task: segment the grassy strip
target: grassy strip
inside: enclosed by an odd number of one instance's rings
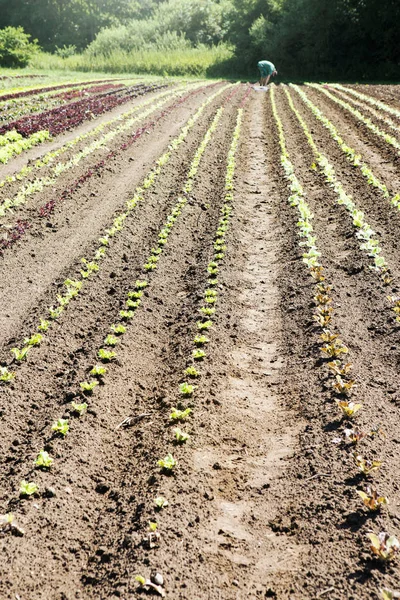
[[[88,156],[106,145],[115,138],[128,130],[139,120],[147,117],[162,107],[173,98],[174,98],[184,93],[184,87],[173,90],[168,90],[139,104],[122,116],[124,122],[101,137],[96,140],[73,156],[65,163],[59,162],[52,168],[50,176],[35,179],[27,185],[22,187],[13,198],[6,198],[0,206],[0,217],[4,217],[7,211],[22,205],[26,203],[27,198],[41,191],[46,187],[53,186],[60,175],[69,170],[79,165],[81,161],[88,157]],[[120,116],[108,122],[101,124],[93,130],[82,135],[69,142],[59,149],[47,153],[45,157],[35,163],[37,169],[44,167],[56,157],[63,153],[81,141],[98,133],[111,124],[122,120]],[[149,105],[148,109],[142,112],[137,116],[129,118],[127,117],[144,108]],[[26,168],[32,171],[33,167],[29,166]]]
[[[367,180],[368,184],[380,191],[385,199],[391,198],[387,186],[378,179],[373,173],[371,169],[366,163],[362,161],[362,157],[344,141],[337,129],[323,113],[319,108],[312,103],[303,90],[296,85],[290,83],[290,87],[298,93],[304,102],[310,109],[313,114],[324,126],[330,133],[332,138],[336,141],[339,147],[343,152],[350,163],[354,166],[359,168],[362,174]],[[390,201],[393,206],[400,210],[400,193],[396,193]]]
[[[349,104],[338,98],[331,93],[321,85],[312,83],[307,83],[305,84],[316,89],[321,92],[337,104],[341,106],[350,113],[358,120],[365,124],[368,129],[377,136],[383,139],[388,144],[395,148],[396,150],[400,151],[400,143],[397,139],[381,130],[367,117],[366,117],[359,111]]]
[[[385,112],[389,113],[399,118],[400,118],[400,111],[372,97],[352,89],[344,86],[340,84],[329,84],[329,87],[332,87],[336,89],[341,90],[358,98],[368,103],[373,106],[378,108]]]
[[[182,189],[182,193],[178,198],[176,203],[160,232],[157,248],[153,248],[152,252],[143,267],[143,275],[146,279],[136,281],[134,289],[128,292],[126,302],[126,310],[121,310],[119,322],[111,324],[110,329],[112,333],[108,334],[104,340],[103,347],[98,349],[97,355],[104,365],[94,365],[90,372],[94,379],[88,382],[84,381],[79,384],[80,389],[77,395],[83,395],[82,402],[73,402],[71,406],[71,414],[79,417],[85,412],[88,406],[86,399],[93,391],[99,382],[99,378],[103,378],[107,370],[106,364],[110,363],[117,355],[113,349],[119,342],[126,330],[126,322],[132,319],[137,309],[141,303],[142,289],[148,286],[150,273],[156,269],[158,261],[173,227],[186,204],[199,168],[200,162],[225,109],[221,106],[217,111],[215,117],[197,149],[188,171],[188,175]],[[62,437],[66,435],[70,428],[69,419],[57,419],[52,426],[52,431]],[[36,483],[23,480],[20,485],[20,496],[29,496],[38,492],[39,488]],[[40,468],[44,466],[47,470],[55,460],[46,453],[45,457],[47,464],[43,465],[41,458],[45,451],[41,450],[34,464]]]
[[[298,245],[307,247],[309,252],[303,253],[303,260],[315,282],[315,292],[314,301],[316,307],[314,317],[320,331],[319,339],[321,352],[324,358],[331,359],[327,364],[335,402],[343,417],[346,427],[343,432],[344,439],[339,438],[339,443],[349,443],[355,446],[365,437],[374,435],[377,431],[363,432],[353,426],[352,421],[363,405],[349,401],[355,382],[347,377],[353,365],[343,362],[342,355],[348,355],[348,349],[339,339],[338,334],[327,328],[332,326],[333,307],[330,294],[332,287],[326,283],[323,273],[323,267],[319,261],[320,253],[317,249],[312,223],[313,215],[305,199],[305,192],[297,177],[286,146],[285,137],[282,123],[277,110],[275,99],[275,86],[271,90],[271,101],[273,114],[278,131],[281,154],[280,158],[285,178],[288,180],[291,194],[289,198],[289,205],[297,208],[301,219],[297,222],[298,234],[301,240]],[[367,485],[365,491],[355,490],[364,504],[373,512],[387,504],[387,498],[379,495],[374,487]],[[361,456],[358,447],[354,454],[354,462],[359,472],[368,477],[378,470],[382,462],[366,459]],[[375,541],[368,535],[371,542]]]
[[[12,350],[15,359],[19,362],[26,359],[29,352],[43,341],[44,335],[51,327],[52,323],[59,318],[68,305],[70,301],[78,295],[83,285],[93,274],[98,273],[101,267],[100,262],[106,255],[110,247],[111,240],[122,231],[125,221],[140,202],[144,201],[144,193],[155,184],[164,167],[169,161],[172,155],[185,140],[188,134],[208,105],[231,86],[227,85],[221,88],[204,101],[182,129],[180,133],[170,144],[166,152],[161,155],[156,164],[145,177],[141,185],[136,188],[133,198],[127,201],[126,210],[115,218],[110,228],[105,230],[104,235],[99,239],[100,245],[90,259],[82,258],[81,263],[85,266],[80,272],[80,276],[73,280],[67,279],[64,283],[66,290],[65,294],[57,296],[57,304],[50,307],[48,316],[41,318],[37,329],[38,333],[33,333],[20,349],[16,348]],[[5,365],[2,380],[5,384],[15,378],[15,373],[10,371]],[[30,343],[29,340],[35,340],[39,343]]]

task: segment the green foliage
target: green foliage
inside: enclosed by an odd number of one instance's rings
[[[23,479],[20,483],[20,487],[19,492],[21,496],[30,496],[36,493],[39,489],[36,483],[32,482],[29,482]]]
[[[189,408],[185,408],[187,409],[181,410],[176,408],[172,408],[170,416],[170,420],[175,421],[182,421],[186,419],[190,414],[193,411]]]
[[[71,402],[71,406],[74,412],[78,414],[81,416],[87,411],[87,407],[88,407],[87,403],[79,403]]]
[[[55,432],[63,436],[65,436],[69,429],[68,419],[62,419],[60,418],[53,424],[52,429]]]
[[[179,428],[175,428],[174,430],[175,438],[178,443],[185,443],[189,438],[189,434],[188,434],[184,432]]]
[[[171,473],[176,466],[177,462],[170,453],[163,459],[160,459],[157,464],[162,469]]]
[[[157,509],[161,509],[167,507],[169,503],[164,497],[157,497],[156,499],[155,497],[154,503]]]
[[[30,60],[38,50],[37,40],[30,42],[31,35],[25,33],[23,27],[12,27],[10,26],[0,30],[0,65],[4,67],[23,67],[27,66]]]
[[[47,451],[41,450],[38,455],[35,461],[35,465],[40,468],[49,468],[55,460],[46,452]]]

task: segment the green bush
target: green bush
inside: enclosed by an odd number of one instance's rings
[[[23,67],[27,66],[30,60],[39,48],[36,40],[30,42],[31,35],[25,33],[23,27],[12,27],[10,26],[0,30],[0,65],[6,67]]]

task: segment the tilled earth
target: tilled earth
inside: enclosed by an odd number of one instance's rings
[[[23,344],[65,290],[63,281],[79,279],[82,257],[92,257],[101,237],[165,150],[204,101],[227,84],[203,84],[178,102],[172,98],[154,116],[137,121],[137,129],[155,121],[133,144],[123,146],[135,132],[129,131],[58,178],[56,183],[0,219],[3,236],[20,222],[30,223],[25,233],[0,256],[0,364],[16,374],[14,382],[0,385],[0,498],[2,514],[13,513],[20,529],[1,528],[0,598],[25,600],[130,599],[163,594],[172,599],[241,600],[246,598],[341,599],[379,598],[379,588],[400,589],[397,559],[383,564],[373,558],[366,533],[385,531],[400,537],[399,445],[399,325],[386,297],[400,293],[399,212],[346,159],[339,147],[294,91],[283,85],[275,87],[276,107],[283,125],[289,156],[314,216],[313,224],[335,311],[335,326],[347,348],[357,386],[352,397],[363,405],[355,419],[360,430],[379,432],[360,441],[359,453],[383,463],[372,481],[390,504],[375,514],[368,513],[356,492],[366,486],[353,461],[354,446],[343,441],[344,422],[334,401],[315,321],[315,286],[304,263],[296,225],[299,216],[288,201],[290,191],[281,166],[277,131],[269,93],[255,92],[244,85],[228,86],[207,105],[156,179],[111,242],[98,274],[93,274],[23,363],[13,363],[10,350]],[[240,107],[244,112],[237,153],[232,215],[226,238],[226,254],[218,269],[218,303],[194,395],[183,402],[194,410],[181,427],[191,435],[185,445],[174,445],[170,411],[178,405],[182,373],[189,364],[224,197],[227,158]],[[394,196],[400,189],[399,152],[316,89],[301,87]],[[376,232],[393,280],[385,286],[361,248],[351,218],[314,164],[315,157],[285,96],[288,89],[318,148],[335,168],[336,176]],[[86,399],[78,384],[90,378],[90,369],[98,362],[97,353],[138,278],[150,281],[100,385]],[[197,150],[221,105],[224,109],[200,162],[188,200],[174,226],[154,272],[144,276],[143,267],[168,216],[180,196]],[[74,136],[72,131],[17,158],[0,170],[0,179]],[[397,86],[352,86],[400,111]],[[75,130],[81,133],[144,100],[138,98]],[[34,459],[43,448],[55,459],[48,472],[34,468]],[[179,463],[170,476],[164,475],[156,462],[171,452]],[[158,590],[141,587],[135,576],[149,577],[161,573],[164,585]],[[39,493],[23,500],[19,495],[20,480],[36,481]],[[51,425],[59,418],[69,418],[70,430],[64,438],[52,434]],[[81,183],[44,215],[39,210],[83,178]],[[71,414],[70,401],[88,402],[88,411],[78,419]],[[365,110],[366,116],[394,137],[394,130]],[[2,189],[2,199],[18,192],[18,181]],[[158,511],[153,500],[165,497],[169,505]],[[85,146],[83,142],[62,157],[65,161]],[[148,522],[157,522],[157,535],[151,534]]]

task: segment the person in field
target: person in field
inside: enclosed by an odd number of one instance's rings
[[[278,73],[273,63],[269,61],[265,60],[260,60],[257,65],[260,73],[260,87],[265,87],[267,86],[271,76],[276,76]]]

